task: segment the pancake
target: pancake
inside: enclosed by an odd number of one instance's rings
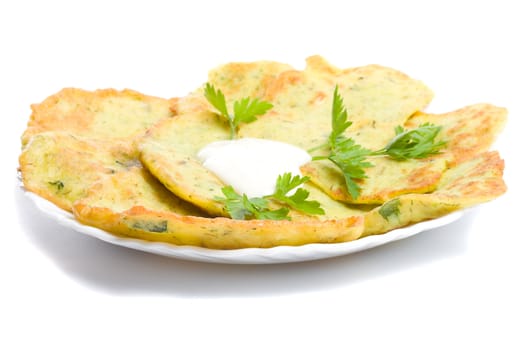
[[[394,134],[394,127],[403,124],[413,113],[426,107],[433,97],[432,91],[422,83],[396,70],[378,65],[372,65],[354,68],[340,69],[331,65],[319,55],[307,58],[307,64],[304,70],[291,70],[281,73],[268,86],[262,99],[275,105],[266,115],[260,117],[256,123],[247,124],[242,126],[239,133],[239,137],[248,137],[272,139],[290,143],[307,150],[324,143],[331,131],[331,119],[332,97],[336,84],[347,108],[349,119],[354,123],[347,131],[347,136],[352,136],[362,146],[370,148],[382,147]]]
[[[228,216],[223,204],[214,198],[222,196],[221,188],[226,185],[212,173],[205,169],[196,157],[198,151],[210,142],[229,139],[228,123],[217,115],[204,97],[203,89],[200,88],[184,97],[172,100],[171,110],[176,114],[176,118],[165,120],[152,127],[138,145],[143,163],[163,184],[175,194],[183,199],[193,203],[214,216]],[[290,65],[269,61],[229,63],[219,66],[209,72],[209,82],[228,96],[227,101],[228,107],[231,111],[233,102],[245,97],[260,98],[263,94],[267,86],[279,73],[291,69]]]
[[[133,138],[143,133],[146,129],[162,119],[172,116],[173,112],[170,109],[171,102],[166,99],[145,95],[128,89],[121,91],[113,89],[106,89],[91,91],[75,88],[66,88],[48,97],[42,103],[31,105],[32,113],[26,129],[22,136],[22,145],[26,145],[32,136],[47,131],[67,131],[75,135],[100,139],[105,138],[114,139],[118,138],[127,139]]]
[[[507,110],[504,108],[485,103],[467,106],[449,113],[439,114],[431,114],[420,112],[415,113],[404,126],[408,128],[413,128],[425,123],[430,123],[442,126],[442,130],[438,136],[438,140],[443,140],[447,141],[447,151],[445,156],[450,156],[448,159],[449,163],[454,164],[470,158],[475,155],[489,150],[506,123],[507,115]]]
[[[357,138],[366,137],[365,147],[394,135],[394,126],[404,123],[410,115],[427,105],[432,97],[432,93],[424,84],[390,68],[375,65],[341,70],[332,66],[319,56],[307,58],[307,68],[302,71],[290,69],[281,64],[264,61],[222,66],[211,72],[212,84],[219,84],[217,89],[224,85],[226,98],[229,102],[247,96],[260,98],[273,104],[273,108],[253,123],[239,125],[239,137],[253,137],[282,141],[307,149],[325,142],[331,130],[331,97],[337,84],[345,100],[351,101],[350,116],[355,125],[352,135]],[[225,186],[216,176],[204,168],[196,156],[200,149],[211,142],[228,139],[228,125],[214,111],[199,89],[188,96],[175,101],[172,109],[178,113],[176,118],[166,120],[151,129],[139,143],[142,163],[169,189],[178,196],[197,205],[212,215],[227,216],[223,204],[214,198],[222,196],[221,188]],[[368,187],[361,201],[349,201],[342,175],[324,162],[310,163],[303,171],[312,178],[313,182],[335,199],[364,204],[379,204],[399,194],[413,191],[428,192],[436,186],[445,167],[444,161],[429,161],[424,164],[412,161],[400,163],[393,167],[389,159],[378,159],[376,168],[371,169],[373,177],[384,176]],[[391,183],[403,175],[407,179],[396,188],[391,190]],[[239,87],[240,79],[247,87],[246,91]],[[251,74],[261,70],[272,74]],[[239,72],[247,72],[241,80]]]
[[[308,150],[320,145],[326,141],[332,129],[331,120],[333,89],[337,85],[348,112],[348,118],[353,123],[344,135],[353,138],[358,144],[370,149],[379,149],[385,146],[391,138],[395,136],[395,127],[404,124],[411,115],[426,106],[432,98],[432,92],[421,82],[393,69],[376,65],[345,69],[340,69],[331,65],[320,56],[314,56],[307,59],[307,68],[303,71],[288,71],[281,74],[269,87],[264,98],[274,104],[274,108],[255,122],[242,126],[239,134],[243,137],[254,137],[274,139],[293,144]],[[369,180],[361,182],[362,192],[358,198],[352,198],[346,188],[345,180],[341,172],[330,161],[321,161],[311,162],[302,168],[303,173],[309,176],[314,183],[336,200],[360,204],[380,204],[403,193],[433,191],[446,167],[445,161],[411,161],[401,162],[383,158],[377,158],[370,160],[374,166],[366,169]]]
[[[245,97],[262,98],[267,88],[280,73],[294,69],[290,65],[272,61],[259,61],[255,62],[237,62],[224,64],[213,69],[208,73],[208,81],[223,92],[231,101],[237,100]]]
[[[503,178],[504,163],[496,151],[482,153],[470,159],[460,162],[445,173],[436,190],[428,194],[408,194],[397,197],[372,210],[365,215],[365,229],[363,236],[384,233],[394,229],[418,222],[439,217],[458,210],[489,201],[505,193],[506,187]]]
[[[137,156],[133,147],[127,143],[112,142],[106,140],[84,139],[66,132],[49,131],[33,136],[19,157],[19,167],[25,189],[31,191],[52,202],[64,210],[71,211],[71,205],[86,194],[86,190],[96,181],[116,172],[124,171],[130,167],[142,166],[137,160]]]
[[[441,178],[441,174],[449,167],[457,163],[468,159],[489,149],[505,124],[507,113],[506,109],[488,104],[476,104],[443,114],[429,114],[421,112],[415,113],[405,124],[405,128],[413,129],[425,123],[429,123],[443,127],[437,137],[436,141],[445,141],[447,144],[440,155],[425,159],[398,161],[384,157],[368,159],[374,166],[365,169],[367,178],[357,182],[363,188],[358,198],[352,198],[347,191],[343,173],[328,161],[320,162],[313,162],[303,166],[302,171],[307,175],[320,187],[334,199],[351,203],[359,203],[380,204],[405,193],[426,193],[435,190]]]
[[[331,243],[348,241],[357,239],[363,231],[364,216],[346,216],[340,219],[324,220],[315,219],[298,221],[250,220],[234,220],[223,217],[210,218],[186,207],[182,211],[179,207],[158,202],[157,191],[162,190],[157,185],[153,191],[151,182],[145,181],[145,177],[136,175],[137,170],[117,173],[110,177],[102,180],[92,187],[86,196],[75,203],[74,214],[81,223],[97,227],[117,235],[151,241],[164,242],[180,245],[189,245],[220,249],[229,249],[253,247],[265,248],[283,245],[300,245],[310,243]]]
[[[181,115],[164,121],[149,130],[138,145],[141,161],[170,191],[187,201],[192,203],[206,211],[211,216],[228,216],[224,204],[215,197],[223,197],[222,188],[227,185],[214,174],[204,167],[196,155],[200,149],[210,142],[228,139],[229,132],[223,121],[213,113],[205,111],[204,112]],[[345,206],[335,202],[314,186],[307,184],[307,188],[312,195],[312,199],[319,201],[326,207],[341,208]],[[332,219],[336,216],[340,218],[342,215],[334,215],[329,209],[326,218]],[[292,216],[299,218],[302,214],[292,211]],[[356,213],[345,210],[345,215],[350,216]],[[308,220],[317,220],[313,217]]]
[[[33,112],[27,127],[22,137],[23,150],[19,160],[19,168],[25,188],[36,193],[69,212],[73,203],[84,195],[88,187],[98,180],[110,174],[126,170],[130,167],[141,167],[134,144],[136,138],[144,133],[146,129],[161,120],[172,116],[171,106],[172,101],[157,97],[147,96],[131,90],[118,91],[113,89],[90,91],[74,88],[67,88],[47,98],[42,103],[32,105]]]
[[[88,195],[75,203],[74,212],[80,222],[101,228],[118,235],[152,241],[166,242],[178,245],[189,245],[220,249],[232,249],[254,247],[265,248],[283,245],[299,245],[311,243],[334,243],[351,241],[368,235],[379,234],[414,223],[442,216],[457,210],[488,201],[504,193],[506,189],[502,179],[503,163],[496,152],[487,152],[467,161],[460,163],[446,172],[436,191],[429,194],[408,194],[400,196],[378,207],[352,207],[336,201],[322,203],[328,213],[336,213],[333,219],[322,218],[286,221],[260,220],[233,220],[222,217],[211,218],[196,214],[195,210],[187,207],[183,209],[167,205],[151,194],[163,189],[143,176],[136,176],[137,169],[115,174],[100,181],[88,191]],[[321,192],[312,187],[307,187],[314,199],[328,198]]]
[[[169,191],[154,177],[143,167],[138,166],[136,167],[131,167],[124,171],[114,173],[93,183],[86,191],[86,201],[93,200],[94,197],[101,206],[111,208],[116,211],[128,210],[132,207],[142,207],[146,210],[170,213],[175,213],[179,215],[200,216],[205,216],[205,214],[194,206],[186,202],[175,196]],[[79,208],[84,201],[84,197],[75,203],[75,207]],[[156,225],[151,224],[144,227],[152,227]]]
[[[206,169],[196,157],[199,150],[210,142],[227,139],[229,134],[227,125],[215,114],[208,111],[180,115],[162,122],[150,129],[138,144],[141,161],[168,189],[181,198],[194,204],[214,216],[228,216],[223,204],[214,198],[222,195],[221,189],[225,185],[216,175]]]
[[[369,159],[373,166],[365,169],[367,179],[355,180],[361,188],[361,192],[357,198],[353,198],[348,192],[342,171],[328,161],[317,161],[308,163],[302,167],[301,171],[334,200],[357,204],[381,204],[402,194],[409,193],[426,193],[435,190],[447,166],[446,159],[435,158],[422,160],[409,160],[399,161],[385,157]]]

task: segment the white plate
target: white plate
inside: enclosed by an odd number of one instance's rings
[[[299,246],[282,246],[270,248],[248,248],[229,250],[220,250],[189,246],[178,246],[170,244],[115,236],[103,230],[81,224],[76,220],[72,214],[59,208],[52,203],[28,191],[24,191],[29,198],[35,203],[38,209],[55,220],[60,224],[76,231],[116,245],[165,256],[201,262],[239,264],[270,264],[308,261],[340,256],[357,252],[398,240],[403,239],[428,230],[449,224],[457,220],[463,215],[462,211],[455,212],[446,216],[431,220],[422,222],[403,228],[397,229],[381,235],[369,236],[350,242],[326,244],[310,244]]]

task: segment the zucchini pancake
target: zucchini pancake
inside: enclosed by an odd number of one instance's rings
[[[377,65],[339,69],[318,55],[307,58],[303,71],[280,62],[264,61],[224,64],[210,71],[207,82],[185,96],[168,99],[144,95],[135,91],[65,89],[32,106],[32,114],[22,138],[22,150],[19,160],[19,171],[25,188],[73,214],[80,223],[102,229],[114,235],[167,243],[222,249],[347,242],[435,218],[494,199],[507,191],[503,178],[504,162],[491,147],[506,122],[507,109],[485,103],[466,106],[444,114],[423,113],[434,95],[426,85],[397,70]],[[235,181],[252,181],[252,186],[260,185],[259,176],[265,176],[267,167],[285,166],[269,179],[275,185],[262,195],[252,196],[237,190]],[[228,148],[233,156],[222,158],[218,168],[212,168],[202,155],[212,144],[221,153]],[[308,160],[291,169],[288,160],[279,159],[289,146],[305,154]],[[258,144],[263,154],[248,150],[242,140]],[[250,166],[241,159],[243,153],[259,164]],[[220,172],[221,166],[228,174],[240,172],[234,181]],[[229,161],[238,156],[237,166]]]

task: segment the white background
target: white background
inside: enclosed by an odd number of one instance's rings
[[[274,349],[278,348],[433,349],[525,349],[525,318],[523,197],[524,95],[523,12],[515,1],[362,1],[185,1],[89,1],[3,1],[0,6],[0,94],[3,135],[1,182],[3,215],[0,245],[0,349],[158,349],[163,348]],[[362,253],[316,262],[263,266],[212,265],[165,258],[110,245],[63,228],[37,211],[17,187],[16,172],[21,136],[30,114],[29,104],[39,102],[64,87],[99,88],[128,88],[163,97],[181,96],[205,81],[207,70],[223,62],[268,59],[286,62],[302,68],[305,56],[320,54],[341,67],[378,63],[396,68],[424,81],[436,94],[427,112],[444,112],[478,102],[488,102],[509,108],[509,122],[495,146],[506,160],[505,179],[509,188],[506,195],[469,213],[452,225]]]

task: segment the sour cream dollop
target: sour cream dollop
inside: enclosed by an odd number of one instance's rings
[[[210,143],[200,150],[197,156],[205,167],[221,179],[224,183],[233,187],[238,194],[245,194],[249,197],[260,197],[274,193],[275,189],[275,183],[279,175],[289,172],[293,175],[300,175],[300,166],[311,161],[311,156],[304,150],[293,145],[278,141],[253,138],[242,138],[236,140],[218,141]]]

